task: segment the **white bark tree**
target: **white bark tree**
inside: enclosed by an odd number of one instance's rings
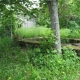
[[[58,0],[46,0],[49,7],[50,14],[51,26],[52,30],[54,30],[54,33],[56,37],[56,42],[57,42],[54,47],[58,52],[59,53],[61,53],[61,46],[60,33],[59,23],[58,12]]]

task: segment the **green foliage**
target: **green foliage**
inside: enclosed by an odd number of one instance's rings
[[[15,26],[16,28],[18,23],[15,22],[17,22],[17,18],[13,16],[16,14],[11,10],[4,10],[4,12],[3,10],[1,14],[0,12],[0,37],[10,36],[9,37],[11,36],[11,30],[13,34],[14,32]]]
[[[37,17],[36,21],[37,25],[41,26],[45,26],[49,28],[50,28],[50,21],[49,14],[48,5],[41,3],[40,6],[40,8],[38,12],[37,13]]]
[[[77,53],[74,51],[72,50],[74,49],[63,47],[63,57],[65,60],[68,59],[74,60],[78,60]]]
[[[3,80],[76,80],[80,79],[80,57],[77,56],[75,52],[71,49],[63,47],[63,53],[62,55],[58,54],[57,55],[57,51],[50,47],[53,46],[50,44],[54,43],[54,38],[53,38],[50,36],[52,31],[51,30],[51,29],[43,27],[28,28],[26,29],[20,28],[15,31],[15,35],[16,34],[20,37],[24,38],[29,37],[38,37],[43,36],[44,38],[48,36],[51,39],[44,39],[41,46],[37,48],[31,49],[27,50],[29,51],[23,50],[18,46],[13,44],[16,44],[9,38],[11,37],[5,37],[3,36],[9,36],[10,34],[10,32],[8,32],[10,29],[10,18],[12,15],[12,14],[14,11],[15,10],[19,12],[21,10],[22,12],[23,8],[25,11],[25,8],[20,4],[16,4],[18,3],[13,0],[11,0],[11,4],[13,4],[14,4],[14,7],[11,5],[11,12],[5,8],[7,7],[3,6],[10,3],[9,2],[4,0],[1,0],[0,2],[1,2],[0,6],[1,8],[0,10],[4,12],[0,12],[4,15],[1,16],[0,25],[0,36],[1,34],[0,43],[0,79]],[[78,9],[79,7],[79,1],[74,0],[65,1],[60,0],[59,3],[60,8],[59,6],[60,23],[62,27],[69,25],[68,26],[68,27],[72,27],[71,29],[75,29],[73,27],[78,27],[79,25],[79,21],[80,19],[74,18],[73,14],[80,16],[79,15]],[[42,11],[40,14],[37,22],[39,26],[40,25],[49,26],[50,24],[49,17],[48,13],[49,13],[47,8],[44,7],[44,5],[41,6],[43,6],[42,8],[46,10],[42,10]],[[74,31],[75,30],[66,29],[62,29],[61,32],[61,38],[69,38],[67,37],[74,38],[80,38],[79,34],[80,32],[80,30],[78,29]],[[31,12],[27,10],[28,12],[24,11],[29,14]],[[70,21],[71,18],[75,20]],[[27,1],[25,0],[23,2],[24,3]],[[28,4],[30,2],[27,0]],[[72,1],[73,4],[71,4],[71,1]],[[18,0],[20,1],[22,2],[22,0]],[[27,6],[29,5],[27,4],[26,4]],[[4,37],[2,38],[1,36],[2,36]],[[71,7],[72,9],[69,8]],[[12,21],[14,22],[15,20]],[[44,0],[40,0],[42,1]],[[64,10],[64,14],[63,12]],[[9,11],[10,13],[8,13]],[[11,23],[13,24],[15,23]],[[6,11],[3,11],[4,10]],[[11,15],[8,15],[9,14]]]
[[[29,62],[33,63],[31,64],[40,68],[44,65],[44,67],[46,63],[44,62],[46,61],[47,57],[46,55],[51,54],[49,53],[53,54],[51,53],[56,53],[58,51],[55,52],[53,49],[53,44],[55,44],[55,37],[53,35],[53,38],[51,34],[49,37],[50,38],[45,38],[44,36],[43,40],[39,43],[41,43],[39,47],[38,45],[38,48],[35,49],[35,48],[31,51],[32,50],[28,51]],[[46,58],[44,61],[43,58],[43,57]],[[40,60],[40,61],[39,62],[39,60]]]
[[[42,27],[32,27],[30,28],[19,28],[15,31],[16,32],[14,33],[20,37],[24,38],[37,37],[43,37],[41,36],[45,37],[47,36],[48,37],[51,33],[51,29],[50,28]]]
[[[47,44],[47,47],[46,46],[43,50],[42,47],[38,48],[30,49],[26,51],[26,49],[24,50],[21,49],[17,46],[11,46],[12,41],[8,38],[3,38],[5,39],[1,39],[0,43],[0,48],[2,49],[0,49],[1,52],[0,53],[0,79],[4,80],[8,79],[6,80],[19,80],[17,79],[24,80],[43,80],[41,79],[50,80],[60,80],[58,79],[65,80],[77,80],[79,78],[80,72],[80,59],[72,49],[68,49],[64,47],[63,50],[63,55],[57,54],[56,55],[55,50],[48,48],[47,49],[48,45],[50,44]],[[1,51],[3,49],[3,48],[1,48],[2,45],[3,47],[5,43],[5,47],[4,48],[6,50],[6,51]],[[6,52],[5,56],[1,56],[1,53],[3,53]],[[50,43],[52,42],[51,40]],[[44,47],[45,45],[42,46]],[[1,44],[2,42],[3,44]]]
[[[60,32],[62,40],[64,38],[80,38],[80,29],[79,28],[77,29],[61,29]]]
[[[53,42],[54,42],[52,38],[51,39],[44,42],[44,45],[41,45],[40,47],[32,49],[28,49],[27,52],[25,48],[24,50],[19,47],[15,45],[14,44],[12,40],[8,37],[5,37],[0,39],[0,65],[1,63],[0,68],[0,79],[4,80],[8,79],[6,80],[15,80],[19,79],[24,80],[39,80],[43,79],[50,80],[59,80],[57,79],[66,80],[64,79],[69,80],[74,80],[72,79],[77,80],[79,78],[80,72],[80,59],[73,50],[69,48],[63,47],[63,55],[59,54],[57,54],[57,52],[51,48],[52,41]]]
[[[26,38],[35,37],[50,37],[52,33],[51,29],[50,28],[40,27],[34,27],[30,28],[17,28],[19,29],[15,30],[15,34],[19,36],[20,37]],[[79,28],[77,29],[70,29],[62,28],[60,31],[61,38],[80,38],[80,34],[79,36],[80,32]]]
[[[18,1],[10,0],[8,1],[2,0],[0,2],[1,3],[0,6],[1,8],[0,9],[2,13],[4,9],[5,10],[11,13],[15,12],[21,14],[25,14],[26,16],[26,14],[30,16],[31,17],[35,15],[36,13],[36,20],[37,24],[41,26],[45,26],[49,27],[50,25],[50,20],[48,6],[45,1],[46,0],[40,0],[40,6],[37,10],[37,8],[33,9],[31,8],[34,3],[35,5],[35,2],[31,2],[30,0],[24,0],[25,1],[19,0]],[[79,6],[80,6],[79,2],[80,2],[79,0],[78,1],[74,0],[70,0],[64,1],[66,0],[62,1],[64,0],[59,0],[58,3],[59,11],[59,15],[60,23],[61,27],[70,27],[68,28],[72,27],[69,25],[71,25],[70,21],[75,21],[76,24],[79,25],[80,25],[79,23],[79,16],[80,16],[79,12],[80,12]],[[6,8],[7,5],[11,7],[9,7],[10,9],[10,10]],[[23,5],[24,3],[25,7]],[[6,16],[7,16],[7,15],[5,12]],[[27,1],[27,3],[25,2]],[[75,19],[78,19],[78,20]]]
[[[9,37],[7,36],[3,38],[0,38],[0,58],[3,58],[3,57],[9,57],[9,56],[13,56],[13,55],[16,56],[20,52],[20,48],[18,46],[16,46],[15,42]],[[16,46],[16,47],[15,46]]]
[[[78,29],[79,27],[79,25],[75,22],[77,21],[69,21],[69,28],[72,29]]]
[[[80,61],[80,58],[78,58],[75,52],[70,49],[64,48],[63,49],[64,53],[62,54],[64,55],[54,54],[54,52],[53,50],[51,54],[51,52],[48,54],[42,53],[41,54],[40,49],[37,49],[33,51],[29,51],[29,56],[28,54],[30,61],[31,64],[32,62],[33,66],[34,66],[38,69],[36,70],[34,70],[33,73],[34,77],[32,76],[30,76],[34,78],[32,79],[38,79],[36,80],[41,79],[56,80],[54,79],[59,80],[57,79],[65,80],[63,79],[69,80],[67,79],[72,80],[74,80],[72,79],[77,80],[77,76],[78,78],[77,74],[75,78],[75,75],[77,70],[80,69],[79,67],[80,63],[79,65]]]
[[[10,49],[12,45],[12,39],[11,41],[10,37],[3,37],[5,38],[0,38],[0,56],[4,55],[2,56],[7,55],[5,53],[9,52]]]
[[[74,31],[74,28],[71,32],[70,36],[68,37],[75,38],[80,38],[80,29],[75,29]]]
[[[69,29],[61,29],[60,32],[61,38],[68,38],[68,37],[70,34],[71,30]]]
[[[76,21],[77,17],[79,17],[80,16],[79,11],[80,11],[79,7],[77,7],[79,4],[79,2],[75,0],[66,0],[68,1],[64,0],[65,1],[59,0],[59,15],[60,23],[61,27],[65,27],[69,28],[73,27],[76,28],[75,25],[75,24],[79,26],[77,19]],[[73,22],[73,23],[70,22],[74,21]],[[74,22],[75,22],[75,23],[74,24]],[[71,26],[72,25],[74,26]]]
[[[64,0],[59,0],[58,3],[58,8],[59,16],[59,20],[61,28],[72,28],[70,27],[77,28],[75,27],[80,25],[79,23],[80,17],[79,19],[80,14],[78,13],[80,12],[79,5],[80,7],[79,1],[73,0],[66,0],[68,1]],[[41,2],[45,0],[41,0],[40,3],[40,10],[36,13],[38,13],[37,16],[38,16],[37,19],[37,24],[39,25],[43,25],[49,27],[50,25],[50,18],[49,14],[48,5],[46,5],[48,4]]]
[[[40,27],[33,27],[31,28],[19,28],[16,30],[15,31],[15,35],[19,35],[17,36],[24,38],[38,37],[45,37],[43,38],[47,37],[51,37],[52,38],[51,34],[52,36],[52,32],[50,28]],[[80,38],[80,29],[79,28],[77,29],[69,29],[63,28],[60,30],[60,34],[62,39],[65,38]],[[45,41],[47,40],[45,39],[44,39]],[[45,43],[44,41],[43,43]],[[54,38],[53,37],[53,39],[54,39]]]

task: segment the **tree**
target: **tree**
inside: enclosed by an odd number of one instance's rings
[[[60,54],[61,52],[61,48],[60,35],[59,23],[58,14],[58,0],[46,0],[49,7],[50,14],[51,24],[52,31],[53,29],[56,37],[56,40],[57,44],[55,44],[55,48]],[[12,11],[23,12],[24,14],[24,11],[26,15],[27,14],[31,15],[31,10],[29,9],[30,7],[33,3],[29,0],[8,0],[4,1],[6,0],[1,0],[0,2],[1,10],[0,8],[1,12],[3,9],[6,9],[6,5],[10,5],[10,10]],[[45,0],[41,0],[41,2],[45,2]]]
[[[54,48],[59,52],[57,53],[61,53],[61,46],[60,33],[59,25],[58,12],[58,0],[46,0],[49,7],[50,16],[51,22],[51,27],[53,31],[54,29],[54,33],[56,37],[56,42],[58,43],[56,43]]]
[[[11,36],[12,39],[12,34],[14,29],[16,25],[15,23],[17,18],[13,15],[23,14],[27,14],[31,15],[29,10],[28,9],[29,7],[28,7],[27,8],[22,4],[26,4],[24,5],[28,6],[29,3],[29,6],[32,4],[27,0],[21,1],[23,0],[0,0],[0,8],[1,6],[0,11],[0,24],[1,22],[0,27],[0,33],[1,37],[7,36]],[[25,2],[27,1],[27,3]],[[15,20],[15,21],[14,22],[14,20]]]

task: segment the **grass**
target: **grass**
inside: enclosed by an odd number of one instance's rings
[[[51,33],[51,29],[50,28],[40,27],[33,27],[31,28],[20,28],[16,30],[15,29],[15,34],[17,34],[19,36],[24,38],[24,37],[28,38],[33,37],[43,37],[41,36],[45,37],[50,35]]]
[[[80,38],[80,29],[73,29],[75,30],[67,29],[62,29],[60,30],[61,38]]]
[[[69,29],[61,29],[60,32],[61,38],[68,38],[71,33],[71,30]]]
[[[42,27],[33,27],[31,28],[17,28],[19,29],[15,30],[15,34],[16,34],[20,37],[25,38],[38,37],[46,37],[50,36],[53,31],[52,32],[50,28]],[[65,38],[80,38],[80,30],[78,29],[73,30],[69,29],[62,29],[61,28],[60,33],[62,39]]]

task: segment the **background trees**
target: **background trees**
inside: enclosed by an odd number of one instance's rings
[[[44,25],[49,26],[50,24],[49,14],[48,7],[45,1],[44,0],[40,0],[39,5],[40,3],[40,7],[37,9],[32,10],[31,8],[30,8],[33,3],[32,4],[31,0],[30,1],[28,0],[23,0],[25,1],[19,0],[14,0],[16,1],[12,0],[10,0],[6,1],[8,0],[4,1],[6,0],[2,0],[0,1],[0,5],[1,9],[0,7],[1,12],[6,9],[7,9],[6,6],[7,4],[7,6],[10,5],[11,7],[11,11],[19,13],[21,13],[19,12],[24,13],[30,15],[34,13],[36,13],[37,15],[38,21],[37,21],[39,25],[42,25],[42,24],[40,24],[40,20],[41,22],[43,19],[44,23],[43,24]],[[75,19],[77,18],[78,20],[79,18],[80,13],[79,15],[80,8],[79,10],[80,3],[79,5],[79,0],[75,1],[77,0],[66,0],[68,1],[64,0],[60,0],[58,1],[59,15],[60,23],[61,27],[67,27],[68,26],[69,28],[69,22],[71,18],[72,18],[77,22]],[[38,12],[40,12],[39,15],[38,14]],[[41,17],[38,17],[39,16]]]
[[[59,13],[59,19],[60,21],[59,22],[60,22],[60,26],[61,28],[71,28],[71,25],[74,25],[75,28],[75,23],[78,23],[79,26],[78,20],[79,20],[79,16],[80,14],[79,14],[79,11],[80,11],[79,6],[80,6],[80,4],[79,4],[79,0],[76,1],[76,0],[68,0],[66,1],[66,0],[60,0],[58,1],[58,10],[60,11],[58,13]],[[44,4],[43,3],[41,3],[42,5],[41,5],[41,9],[43,5],[44,5],[44,8],[42,10],[44,9],[44,11],[49,8],[46,5],[45,1]],[[50,25],[49,21],[50,23],[49,16],[46,16],[46,18],[44,19],[45,22],[44,23],[46,23],[46,20],[47,20],[48,23],[49,23],[48,25]],[[48,10],[40,15],[42,16],[42,14],[44,14],[47,13],[48,14],[49,11]],[[71,22],[71,21],[74,21],[74,22]],[[47,18],[47,19],[46,18]],[[41,20],[41,19],[40,19]],[[46,19],[46,20],[45,19]]]

